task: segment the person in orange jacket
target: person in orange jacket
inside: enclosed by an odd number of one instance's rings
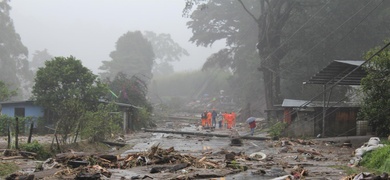
[[[226,129],[227,128],[228,120],[227,122],[228,117],[228,113],[225,111],[222,116],[223,116],[223,125]]]
[[[227,129],[231,129],[232,127],[233,119],[233,115],[228,113],[227,116]]]
[[[201,123],[202,127],[205,127],[207,122],[207,111],[204,111],[201,115]]]
[[[231,112],[232,118],[232,126],[235,127],[236,125],[236,113],[235,112]]]
[[[211,124],[212,117],[212,114],[209,110],[209,112],[207,112],[207,126],[209,127],[213,126]]]

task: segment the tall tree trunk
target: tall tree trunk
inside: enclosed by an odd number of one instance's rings
[[[275,103],[280,103],[281,99],[280,78],[280,63],[286,53],[283,49],[281,41],[282,30],[289,17],[290,13],[292,9],[292,1],[288,0],[272,0],[267,3],[267,5],[263,4],[262,7],[264,11],[260,15],[256,20],[259,29],[258,38],[258,43],[257,47],[261,64],[259,69],[263,72],[264,87],[265,93],[266,108],[270,110],[274,108]]]

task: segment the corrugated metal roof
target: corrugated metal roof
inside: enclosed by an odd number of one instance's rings
[[[365,71],[360,66],[366,61],[360,60],[334,60],[326,67],[320,71],[318,72],[313,76],[305,83],[310,84],[334,84],[338,81],[338,85],[360,85],[361,79],[365,77],[367,75]]]
[[[25,100],[23,101],[6,101],[0,102],[0,104],[13,104],[28,103],[34,103],[34,101],[30,100]]]
[[[285,99],[284,98],[282,105],[282,107],[323,107],[323,102],[321,101],[314,101],[310,102],[305,100]],[[358,107],[360,106],[356,103],[352,102],[330,102],[326,104],[330,107]]]
[[[354,65],[355,66],[360,66],[361,65],[366,61],[362,60],[334,60],[334,61],[346,64]]]

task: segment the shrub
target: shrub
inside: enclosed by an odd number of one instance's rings
[[[120,113],[112,113],[117,111],[115,104],[107,104],[109,105],[100,104],[98,107],[98,111],[87,111],[82,117],[83,127],[81,131],[82,137],[88,139],[92,142],[95,142],[107,139],[112,135],[120,132],[120,126],[122,118]]]
[[[45,147],[37,141],[35,140],[31,143],[25,144],[21,144],[20,148],[23,150],[30,152],[33,152],[38,154],[37,157],[37,159],[46,159],[50,157],[51,155],[46,149],[45,151]]]
[[[269,135],[274,139],[276,139],[280,137],[283,133],[283,132],[286,127],[286,123],[278,121],[279,122],[277,122],[270,127],[268,131]]]

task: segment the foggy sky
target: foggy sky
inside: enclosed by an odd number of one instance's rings
[[[163,33],[167,33],[171,34],[172,39],[178,43],[190,53],[190,56],[183,58],[181,62],[174,64],[175,71],[182,71],[200,69],[207,57],[212,53],[217,51],[223,46],[223,42],[217,43],[211,48],[198,47],[188,41],[192,34],[190,29],[187,29],[185,24],[189,19],[182,17],[182,10],[185,4],[185,0],[71,0],[12,0],[10,3],[12,9],[10,13],[14,23],[16,32],[21,36],[22,42],[29,50],[29,59],[31,60],[33,53],[37,50],[42,50],[47,49],[50,54],[54,56],[68,56],[72,55],[81,60],[86,67],[97,73],[102,60],[110,60],[109,53],[115,50],[115,44],[119,37],[129,31],[152,31],[158,34]]]

